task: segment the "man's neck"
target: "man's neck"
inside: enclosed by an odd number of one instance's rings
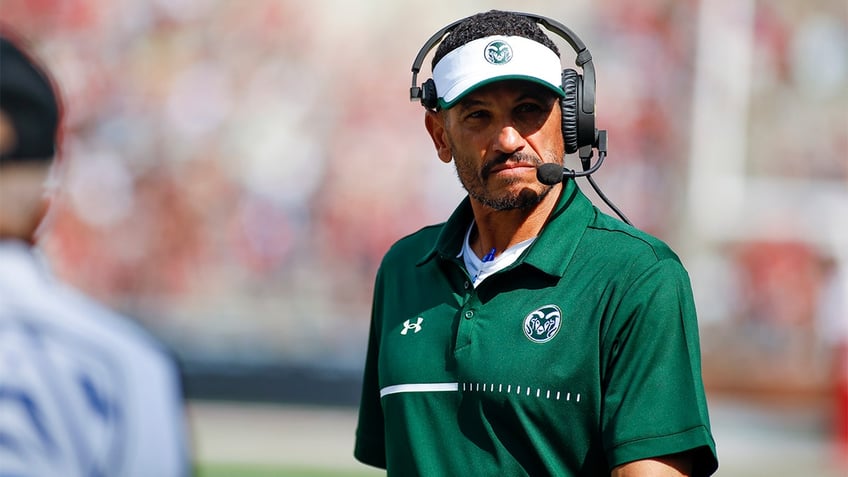
[[[472,199],[471,204],[476,224],[469,239],[472,250],[481,258],[494,248],[496,255],[514,245],[539,235],[555,207],[562,192],[562,185],[557,185],[537,205],[529,209],[496,210],[486,206]]]

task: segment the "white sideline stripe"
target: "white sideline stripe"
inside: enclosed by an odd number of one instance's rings
[[[380,390],[380,396],[381,398],[387,395],[408,392],[442,392],[459,391],[459,384],[455,382],[453,383],[432,383],[410,384],[405,384],[388,386]]]

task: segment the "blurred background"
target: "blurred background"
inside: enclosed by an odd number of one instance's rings
[[[494,8],[528,11],[557,19],[574,30],[591,50],[597,75],[597,126],[609,131],[609,158],[595,177],[605,192],[636,225],[668,242],[681,256],[692,277],[700,319],[704,373],[721,464],[718,476],[846,475],[848,458],[848,4],[843,0],[577,0],[566,2],[331,0],[0,0],[0,20],[24,36],[57,78],[66,106],[61,161],[66,178],[43,246],[59,275],[84,291],[133,317],[167,343],[183,363],[200,475],[376,475],[350,457],[374,274],[382,255],[397,238],[446,218],[464,194],[452,168],[440,162],[424,129],[421,106],[409,102],[410,66],[421,45],[439,28],[463,16]],[[554,35],[568,67],[575,61],[569,46]],[[580,185],[602,210],[609,211],[581,179]],[[429,78],[429,56],[419,79]]]

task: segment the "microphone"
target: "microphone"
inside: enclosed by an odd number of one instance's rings
[[[543,184],[551,186],[563,181],[566,173],[566,169],[555,163],[546,163],[539,166],[536,173],[537,179]]]
[[[608,199],[595,182],[591,175],[600,168],[606,156],[606,131],[600,131],[598,145],[598,159],[595,164],[590,167],[590,162],[592,155],[592,146],[585,146],[580,148],[579,155],[584,168],[582,172],[571,170],[559,164],[553,163],[546,163],[538,166],[536,174],[537,180],[543,184],[550,186],[560,183],[566,178],[586,177],[592,187],[598,195],[619,217],[624,222],[629,225],[633,225],[614,203]]]

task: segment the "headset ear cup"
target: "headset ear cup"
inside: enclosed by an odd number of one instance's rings
[[[564,93],[564,97],[560,101],[562,113],[562,132],[564,140],[566,154],[571,154],[577,152],[578,148],[578,83],[580,78],[576,71],[572,69],[564,69],[562,73],[562,84]]]
[[[432,79],[427,79],[422,85],[422,90],[421,103],[425,108],[433,110],[437,108],[438,102],[437,93],[435,83]]]

